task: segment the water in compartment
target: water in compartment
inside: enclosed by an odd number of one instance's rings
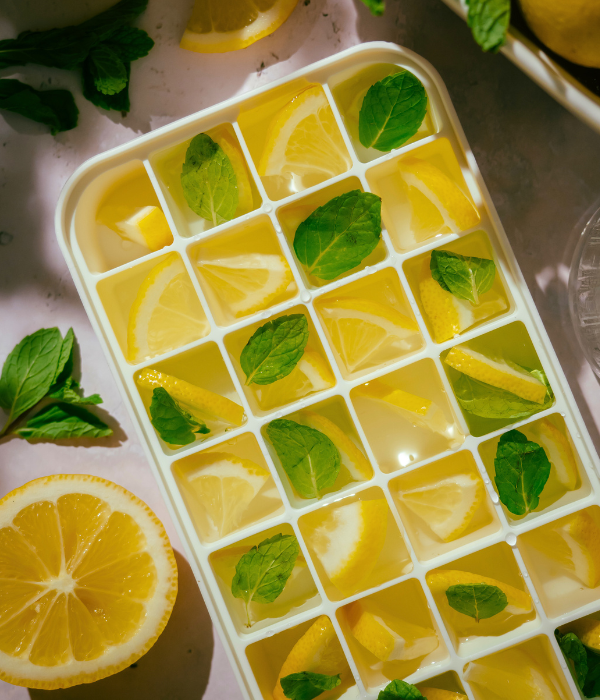
[[[329,599],[337,601],[409,573],[413,567],[406,545],[381,489],[377,487],[372,487],[306,514],[299,519],[298,524],[322,584]]]
[[[465,179],[462,168],[468,173],[466,164],[460,163],[448,139],[440,138],[425,145],[415,148],[408,153],[375,166],[366,172],[366,176],[372,191],[382,198],[382,218],[394,246],[398,252],[410,251],[432,239],[453,233],[461,233],[477,226],[480,221],[479,213]]]
[[[468,700],[463,686],[456,672],[452,671],[448,671],[416,684],[417,688],[425,698],[430,700]],[[446,698],[444,693],[444,699],[439,694],[434,692],[437,690],[455,694],[450,698]]]
[[[433,278],[431,270],[431,251],[410,259],[404,263],[404,271],[420,309],[431,337],[437,344],[450,340],[465,331],[478,326],[509,312],[514,305],[509,298],[501,270],[487,234],[483,231],[477,231],[444,245],[436,250],[445,251],[467,257],[472,257],[494,261],[496,266],[494,280],[492,286],[482,294],[478,294],[476,302],[455,295],[440,286],[439,282]]]
[[[367,372],[385,367],[393,362],[422,350],[425,343],[396,271],[392,268],[386,268],[315,298],[314,305],[343,377],[350,380],[361,376]]]
[[[415,579],[409,579],[346,605],[338,610],[337,617],[365,687],[370,692],[395,679],[406,679],[411,682],[410,677],[418,671],[426,669],[448,658],[448,652],[428,605],[420,583]]]
[[[215,215],[211,220],[202,217],[191,209],[185,198],[181,180],[182,167],[186,158],[186,153],[193,137],[166,150],[152,154],[150,160],[158,178],[178,230],[182,236],[192,236],[210,229],[224,222],[221,218]],[[220,145],[230,161],[236,177],[238,196],[238,206],[232,218],[243,216],[260,207],[261,199],[247,164],[236,134],[231,124],[225,123],[200,133],[205,133]]]
[[[289,265],[285,257],[270,219],[266,216],[261,216],[236,226],[226,232],[205,239],[188,249],[188,253],[216,322],[222,326],[230,325],[240,319],[291,299],[299,293]]]
[[[384,472],[389,473],[452,449],[458,449],[463,442],[465,437],[458,424],[434,362],[430,359],[424,359],[354,388],[350,395],[362,427],[380,468]]]
[[[303,79],[297,79],[244,102],[241,107],[238,122],[268,196],[273,200],[278,200],[319,184],[350,169],[352,162],[323,88],[320,83],[310,83]]]
[[[519,635],[533,631],[541,624],[512,550],[506,543],[502,542],[468,555],[428,572],[426,579],[456,652],[462,656],[473,654]],[[503,609],[500,604],[489,609],[477,602],[473,604],[473,585],[482,584],[500,589],[505,597]],[[464,609],[456,609],[464,602]],[[493,610],[499,610],[489,616]],[[488,595],[483,590],[481,595]],[[496,591],[497,596],[503,597]]]
[[[273,602],[265,603],[250,602],[247,610],[244,600],[234,597],[232,590],[232,582],[236,573],[236,567],[243,555],[266,540],[280,534],[295,536],[292,526],[286,522],[258,533],[212,553],[209,557],[209,562],[218,584],[224,601],[237,632],[242,635],[254,633],[267,627],[276,621],[288,620],[298,614],[316,607],[322,602],[305,559],[301,550],[296,560],[293,570],[280,594]]]
[[[347,491],[371,479],[373,475],[373,469],[367,457],[366,452],[344,400],[340,395],[331,398],[284,416],[285,420],[291,421],[318,431],[332,441],[340,456],[340,466],[338,475],[333,484],[319,492],[319,498],[335,493]],[[265,423],[261,431],[278,472],[289,501],[294,508],[301,508],[314,503],[317,499],[303,497],[296,489],[269,437],[269,423]],[[293,471],[295,465],[290,464],[288,468]]]
[[[600,598],[600,508],[594,505],[524,533],[518,537],[518,546],[545,611],[550,618],[554,618],[589,604],[596,603]]]
[[[390,63],[369,63],[353,67],[335,75],[328,80],[334,98],[352,142],[355,151],[359,159],[363,162],[368,162],[382,156],[382,152],[373,148],[367,148],[361,144],[359,137],[359,116],[365,95],[373,85],[389,76],[405,70],[400,66]],[[431,102],[429,101],[426,115],[416,134],[409,138],[403,145],[407,145],[431,135],[438,131],[434,117]]]
[[[403,522],[407,534],[419,561],[428,561],[468,544],[492,535],[501,529],[501,525],[471,452],[465,450],[411,471],[395,478],[389,482],[390,491]]]

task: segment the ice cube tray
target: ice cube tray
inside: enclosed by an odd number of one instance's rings
[[[291,647],[317,616],[327,615],[332,622],[355,679],[343,693],[344,698],[374,698],[386,680],[363,669],[340,609],[352,602],[374,594],[395,601],[395,614],[412,616],[419,610],[439,636],[440,646],[426,663],[408,669],[407,681],[418,683],[435,678],[444,687],[460,684],[469,698],[482,698],[463,677],[466,662],[521,643],[545,650],[564,697],[579,696],[553,635],[556,626],[597,611],[600,589],[589,589],[583,597],[575,591],[548,612],[543,609],[544,595],[534,589],[540,574],[530,576],[526,566],[533,558],[521,555],[521,535],[541,525],[599,503],[598,459],[532,300],[443,83],[431,65],[411,51],[390,43],[367,43],[320,61],[282,80],[187,117],[89,160],[76,171],[62,191],[55,218],[58,239],[83,303],[103,347],[178,531],[215,625],[221,635],[245,698],[270,698],[280,665]],[[523,324],[556,395],[552,407],[522,422],[529,424],[548,414],[560,417],[570,435],[581,467],[581,486],[567,498],[522,520],[508,518],[490,481],[483,444],[500,436],[506,427],[475,437],[469,430],[439,356],[454,345],[512,325]],[[405,154],[446,139],[456,157],[469,192],[482,219],[472,231],[439,236],[404,250],[385,228],[374,260],[336,281],[317,287],[302,271],[280,218],[286,207],[338,184],[343,190],[358,186],[367,191]],[[350,169],[333,179],[275,201],[269,199],[238,121],[240,110],[281,88],[306,81],[322,85],[349,153]],[[484,231],[492,248],[509,303],[508,310],[440,345],[432,341],[404,265],[429,250],[461,240],[475,231]],[[395,269],[408,309],[418,321],[423,341],[408,353],[377,370],[343,376],[313,304],[323,293]],[[332,388],[273,411],[261,411],[247,394],[229,347],[236,334],[298,306],[307,314],[336,382]],[[357,411],[350,392],[368,380],[395,372],[401,377],[409,376],[417,362],[441,385],[447,411],[465,437],[450,450],[429,454],[420,462],[378,463],[376,432]],[[243,150],[255,186],[255,209],[242,217],[206,231],[178,204],[154,167],[160,155],[199,133],[229,123]],[[292,296],[268,310],[233,322],[214,313],[197,276],[193,254],[200,242],[252,228],[259,219],[267,222],[295,277]],[[370,481],[349,483],[318,501],[300,500],[280,472],[262,429],[275,417],[286,416],[310,405],[337,412],[339,424],[361,444],[374,469]],[[379,154],[355,149],[331,91],[340,80],[373,63],[396,64],[413,72],[423,83],[429,96],[431,131],[392,152]],[[427,572],[489,549],[496,562],[509,561],[506,577],[521,577],[536,606],[525,624],[503,635],[458,646],[455,633],[446,623],[425,580]],[[211,328],[207,335],[186,346],[139,364],[128,363],[123,351],[123,330],[135,285],[169,252],[180,254]],[[390,523],[385,560],[360,592],[345,598],[324,579],[303,536],[307,517],[342,500],[376,496],[387,499]],[[195,380],[242,403],[248,419],[243,426],[174,451],[160,441],[150,422],[145,402],[133,378],[140,369],[156,365],[177,375],[177,367],[196,368]],[[246,548],[277,532],[293,532],[299,539],[309,593],[302,604],[245,629],[221,572],[230,564],[217,554],[234,543]],[[238,530],[217,541],[207,538],[182,482],[188,456],[209,449],[243,454],[268,468],[274,480],[271,504]],[[468,470],[478,471],[486,484],[485,509],[481,530],[440,548],[430,546],[405,526],[397,500],[403,478],[420,480],[418,469],[452,468],[455,453],[468,452]],[[119,177],[143,164],[175,237],[172,246],[148,255],[133,246],[111,248],[98,232],[94,213],[103,194]],[[401,225],[393,211],[394,202],[383,192],[384,219],[393,226]]]

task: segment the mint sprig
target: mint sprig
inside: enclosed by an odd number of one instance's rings
[[[474,39],[484,51],[495,53],[505,44],[510,21],[511,5],[510,0],[466,0],[468,9],[467,20],[468,25],[471,29]]]
[[[385,8],[385,0],[361,0],[366,7],[370,10],[372,15],[376,16],[380,16],[384,14]]]
[[[474,583],[472,584],[462,584],[450,586],[446,591],[446,595],[449,605],[458,612],[470,616],[478,622],[482,619],[490,618],[503,611],[508,604],[508,600],[504,592],[496,586],[483,583]]]
[[[205,423],[196,418],[184,410],[163,387],[158,387],[153,390],[152,398],[149,410],[152,424],[163,441],[170,445],[181,446],[194,443],[198,434],[208,434],[210,430]]]
[[[387,685],[384,690],[380,691],[378,696],[378,700],[427,700],[420,692],[417,687],[397,678]]]
[[[586,647],[575,633],[569,632],[563,635],[559,629],[555,629],[555,637],[568,663],[572,675],[576,683],[586,698],[597,698],[600,694],[600,657],[595,650]]]
[[[89,411],[78,406],[63,403],[49,405],[27,421],[24,426],[15,430],[15,434],[27,440],[41,439],[46,440],[52,440],[82,438],[98,438],[110,436],[113,431],[105,422]]]
[[[0,79],[0,110],[7,110],[48,126],[53,135],[60,132],[70,130],[76,126],[79,112],[72,94],[66,90],[49,90],[39,91],[15,79]]]
[[[341,680],[340,675],[327,675],[304,671],[299,673],[294,673],[280,679],[280,681],[284,695],[291,700],[312,700],[328,690],[332,690],[341,684]]]
[[[493,260],[475,257],[469,257],[443,250],[434,250],[431,255],[430,268],[433,277],[443,289],[450,292],[458,298],[470,301],[474,304],[478,304],[480,296],[492,288],[496,272],[496,267]]]

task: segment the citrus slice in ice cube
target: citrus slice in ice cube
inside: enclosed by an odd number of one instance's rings
[[[419,690],[426,700],[468,700],[467,695],[458,692],[435,688],[420,686]]]
[[[156,251],[173,243],[173,237],[163,211],[157,206],[147,206],[136,209],[127,219],[116,223],[116,226],[124,237],[149,249],[152,251]]]
[[[362,298],[346,297],[326,301],[318,307],[332,339],[333,344],[349,373],[394,359],[402,352],[411,348],[411,339],[416,347],[419,330],[417,323],[391,306]]]
[[[210,328],[182,261],[176,253],[170,253],[152,269],[140,286],[130,310],[127,329],[127,359],[131,362],[138,362],[176,348],[203,337],[208,334]]]
[[[579,479],[578,469],[573,450],[566,435],[547,418],[543,418],[535,424],[536,438],[544,449],[555,470],[556,475],[560,483],[568,490],[574,490],[577,486]]]
[[[581,641],[585,646],[600,653],[600,620],[589,618],[583,618],[569,623],[560,627],[561,633],[565,634],[572,631]]]
[[[209,260],[198,261],[197,265],[201,274],[214,291],[217,299],[224,306],[237,318],[265,309],[273,304],[286,290],[293,281],[293,275],[285,258],[280,255],[252,253]]]
[[[215,140],[222,149],[229,160],[235,173],[238,192],[238,204],[235,216],[237,216],[248,213],[254,209],[254,201],[250,177],[244,156],[238,144],[229,133],[226,132],[215,135]]]
[[[2,602],[2,621],[0,625],[0,678],[12,684],[43,689],[62,688],[98,680],[128,667],[151,648],[167,623],[177,594],[177,566],[164,526],[145,504],[122,487],[98,477],[83,475],[55,475],[34,480],[11,492],[0,501],[0,550],[2,554],[2,572],[0,578],[0,598]]]
[[[410,510],[414,513],[444,542],[449,542],[461,536],[468,527],[472,519],[484,498],[484,484],[480,477],[471,473],[464,473],[445,478],[433,484],[409,490],[403,489],[398,493],[399,500]]]
[[[473,307],[469,301],[459,299],[449,292],[441,287],[439,283],[429,275],[419,282],[419,292],[424,311],[430,322],[435,342],[443,343],[473,325],[474,321]]]

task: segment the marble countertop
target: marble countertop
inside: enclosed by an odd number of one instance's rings
[[[574,342],[565,314],[566,283],[574,228],[600,196],[600,137],[555,102],[502,56],[483,55],[472,41],[466,25],[438,0],[389,0],[385,19],[373,18],[357,0],[301,0],[288,22],[275,34],[242,51],[224,55],[202,55],[181,50],[178,46],[193,0],[151,0],[140,24],[157,42],[150,55],[132,65],[131,111],[126,117],[97,109],[82,97],[77,75],[34,65],[0,77],[17,77],[36,87],[64,87],[74,92],[80,112],[80,124],[75,130],[51,137],[44,127],[4,111],[0,117],[0,360],[22,337],[41,327],[74,328],[82,357],[82,384],[89,393],[101,391],[106,409],[119,424],[108,446],[35,444],[12,438],[0,444],[0,496],[35,477],[56,473],[91,473],[113,480],[141,497],[163,519],[177,555],[180,572],[180,591],[171,620],[155,647],[132,668],[95,684],[54,691],[35,691],[0,683],[1,700],[86,700],[143,698],[147,700],[236,700],[242,697],[207,612],[129,418],[56,243],[52,216],[59,193],[70,174],[87,158],[172,121],[283,76],[314,61],[365,41],[384,40],[401,44],[428,58],[444,79],[540,313],[557,352],[597,448],[600,444],[600,389]],[[78,22],[113,4],[113,0],[3,0],[0,12],[0,39],[26,29],[43,29]]]

